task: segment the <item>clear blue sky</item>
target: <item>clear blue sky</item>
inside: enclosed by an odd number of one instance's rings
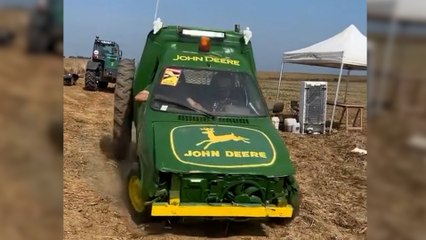
[[[166,25],[179,25],[209,27],[224,29],[233,29],[235,24],[240,24],[241,28],[250,27],[253,33],[252,41],[256,63],[258,70],[266,70],[279,71],[281,64],[281,56],[284,51],[299,49],[330,37],[353,24],[366,36],[367,22],[366,13],[367,9],[365,0],[297,0],[291,1],[275,0],[271,1],[237,0],[160,0],[159,11],[158,15]],[[99,35],[103,39],[116,41],[120,44],[124,57],[139,59],[145,43],[146,36],[151,29],[154,16],[156,0],[64,0],[64,37],[65,41],[64,52],[65,56],[74,55],[90,56],[95,35]],[[289,65],[286,70],[291,71],[324,72],[336,73],[336,70],[325,70],[321,68],[296,65]]]

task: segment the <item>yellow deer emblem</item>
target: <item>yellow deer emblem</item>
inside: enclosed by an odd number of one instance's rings
[[[208,140],[204,140],[196,144],[196,146],[199,146],[205,143],[207,143],[204,147],[203,149],[205,150],[206,149],[211,145],[215,143],[225,142],[230,141],[241,141],[245,143],[250,143],[250,139],[239,136],[237,136],[233,133],[221,135],[215,135],[214,130],[213,128],[201,128],[203,134],[206,134],[209,139]]]

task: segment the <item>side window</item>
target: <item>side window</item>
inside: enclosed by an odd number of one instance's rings
[[[155,63],[155,66],[153,71],[152,74],[150,81],[151,85],[153,83],[155,79],[154,79],[157,74],[159,65],[159,62],[158,57]]]

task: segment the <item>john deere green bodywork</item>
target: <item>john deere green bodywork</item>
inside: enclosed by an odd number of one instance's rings
[[[169,26],[161,29],[159,33],[155,35],[152,32],[148,35],[143,54],[140,60],[140,65],[136,73],[136,80],[134,86],[134,94],[148,86],[155,79],[159,80],[161,71],[166,66],[180,66],[200,68],[209,68],[229,70],[243,71],[248,73],[254,77],[256,76],[256,69],[251,45],[250,41],[246,46],[241,34],[233,31],[226,31],[226,39],[211,39],[211,51],[203,53],[198,50],[199,38],[194,38],[183,36],[178,33],[183,27]],[[230,65],[219,61],[224,58],[230,58],[238,62],[231,63]],[[201,27],[196,29],[204,30]],[[201,56],[202,60],[198,60]]]
[[[245,43],[241,32],[169,26],[162,28],[156,35],[152,32],[148,35],[144,50],[137,69],[133,86],[133,96],[145,89],[151,93],[145,103],[134,102],[133,119],[136,127],[137,155],[140,166],[142,183],[141,190],[143,196],[153,202],[160,203],[168,203],[174,198],[185,204],[211,204],[226,203],[253,206],[264,206],[271,203],[275,206],[297,205],[297,185],[294,179],[295,170],[290,160],[288,151],[278,132],[273,126],[258,84],[256,80],[256,71],[251,42]],[[185,105],[176,103],[164,97],[160,98],[160,91],[166,87],[177,88],[182,81],[182,74],[199,74],[209,77],[217,72],[229,72],[248,85],[246,91],[252,91],[255,113],[216,114],[212,112],[193,111]],[[219,32],[224,33],[224,38],[210,38],[210,50],[200,51],[200,37],[182,35],[182,29],[192,29]],[[167,71],[176,71],[180,76],[168,79],[164,77]],[[199,81],[211,81],[206,77],[200,77]],[[166,89],[165,95],[171,92]]]

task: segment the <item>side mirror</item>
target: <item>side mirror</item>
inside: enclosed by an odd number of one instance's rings
[[[278,102],[274,104],[273,107],[272,111],[274,114],[279,113],[281,113],[283,111],[284,107],[284,103],[282,102]]]
[[[122,50],[120,50],[119,53],[120,56],[122,56]]]

